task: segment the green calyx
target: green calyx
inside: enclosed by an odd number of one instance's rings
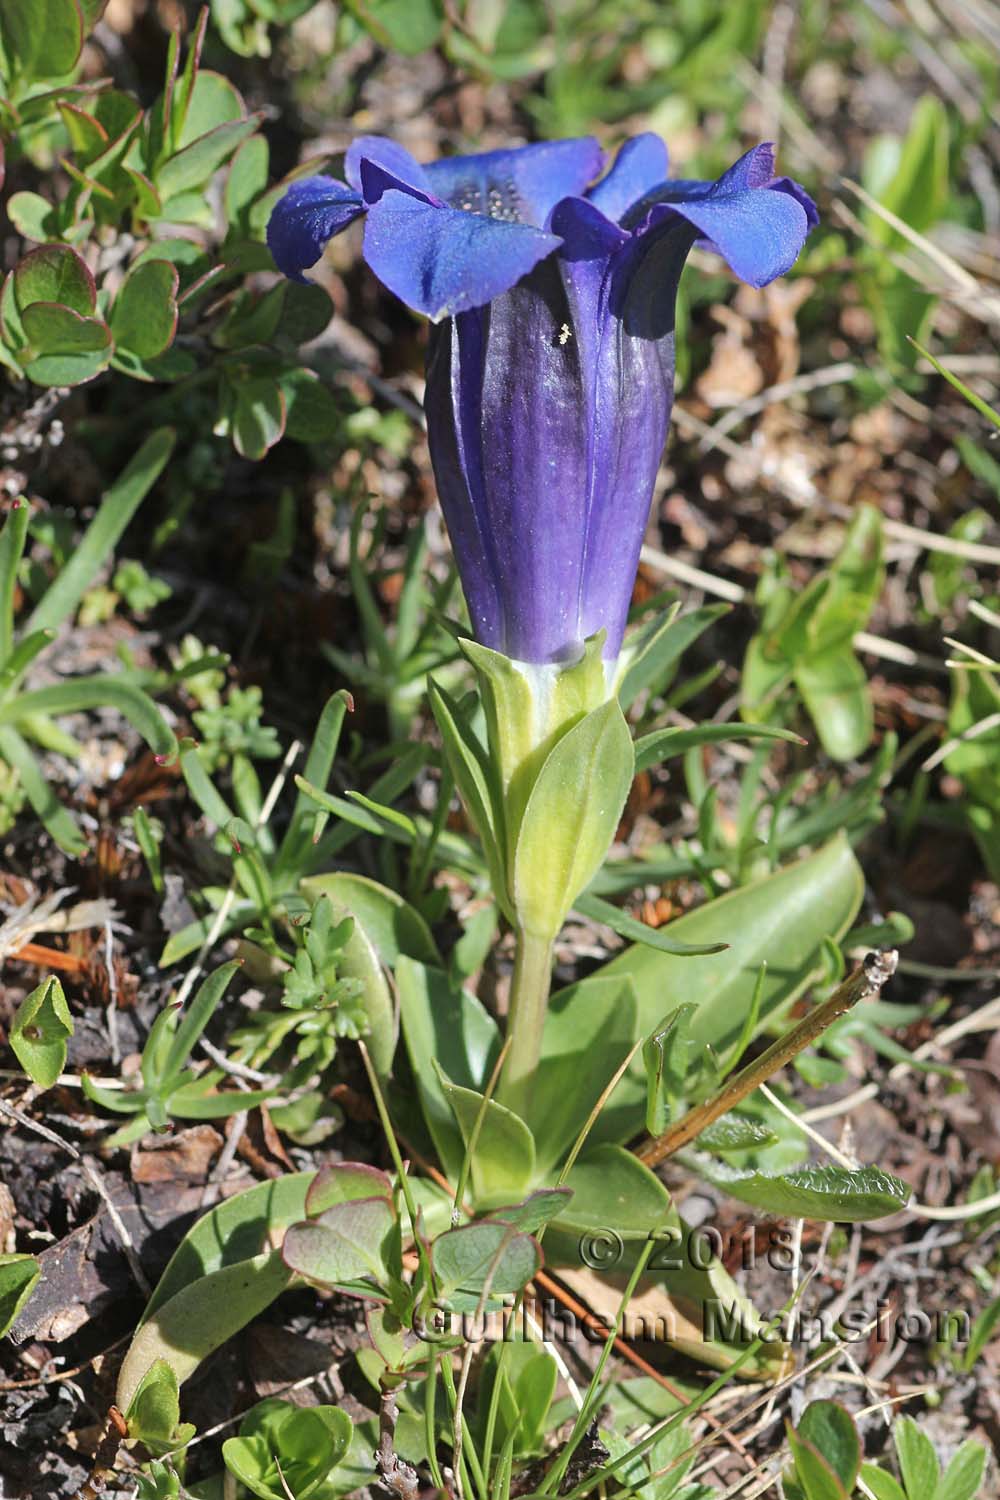
[[[476,671],[485,720],[486,745],[475,735],[466,712],[435,685],[432,702],[459,792],[484,845],[496,897],[508,918],[519,929],[549,942],[555,938],[570,907],[603,862],[621,815],[634,772],[634,751],[614,687],[614,666],[602,660],[603,632],[589,639],[580,660],[568,665],[520,663],[466,639],[461,648]]]

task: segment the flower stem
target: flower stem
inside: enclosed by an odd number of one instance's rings
[[[509,1050],[497,1092],[498,1101],[526,1119],[539,1060],[551,978],[553,939],[541,937],[522,928],[518,930],[515,963],[511,987],[507,1026]]]

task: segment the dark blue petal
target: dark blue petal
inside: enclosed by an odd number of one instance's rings
[[[769,141],[749,149],[733,166],[729,168],[712,188],[713,193],[720,193],[765,187],[774,179],[775,145]]]
[[[595,138],[584,137],[480,154],[450,158],[431,163],[424,169],[432,190],[452,206],[484,216],[544,227],[554,206],[564,197],[580,195],[602,169],[603,153]]]
[[[627,210],[665,181],[668,168],[668,151],[659,135],[648,132],[632,138],[622,145],[611,169],[604,179],[588,192],[587,198],[609,218],[617,222],[621,220]]]
[[[764,286],[789,270],[799,255],[810,227],[806,211],[794,197],[783,192],[750,189],[658,206],[652,210],[651,221],[655,223],[662,215],[672,213],[685,218],[725,260],[740,279],[755,287]]]
[[[329,240],[344,229],[365,210],[359,195],[343,183],[326,176],[317,176],[299,180],[293,184],[275,206],[267,225],[267,243],[277,267],[287,276],[299,282],[308,281],[302,272],[316,264]]]
[[[369,162],[378,166],[402,183],[426,192],[430,189],[425,170],[406,149],[391,139],[375,136],[360,136],[350,145],[345,158],[345,175],[350,185],[359,192],[363,192],[362,162]]]
[[[813,198],[796,182],[790,178],[782,176],[774,179],[769,185],[770,190],[789,194],[801,205],[806,214],[810,231],[819,224],[819,213]]]
[[[435,320],[481,306],[509,289],[560,244],[556,237],[526,225],[498,221],[438,205],[411,191],[384,187],[368,212],[364,244],[365,259],[382,282],[413,309]],[[369,169],[363,166],[367,197]]]

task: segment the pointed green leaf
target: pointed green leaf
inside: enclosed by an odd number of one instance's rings
[[[65,1066],[68,1037],[73,1034],[74,1026],[60,981],[55,977],[49,977],[27,996],[18,1009],[10,1033],[10,1045],[22,1066],[39,1088],[48,1089],[54,1085]]]

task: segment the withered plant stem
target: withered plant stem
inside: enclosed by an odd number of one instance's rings
[[[849,975],[828,998],[802,1018],[788,1033],[775,1041],[766,1051],[727,1081],[715,1095],[690,1110],[658,1137],[648,1139],[636,1151],[637,1158],[651,1169],[689,1144],[709,1126],[769,1079],[814,1041],[840,1017],[861,1001],[875,998],[896,970],[898,955],[895,949],[867,954],[862,964]]]

